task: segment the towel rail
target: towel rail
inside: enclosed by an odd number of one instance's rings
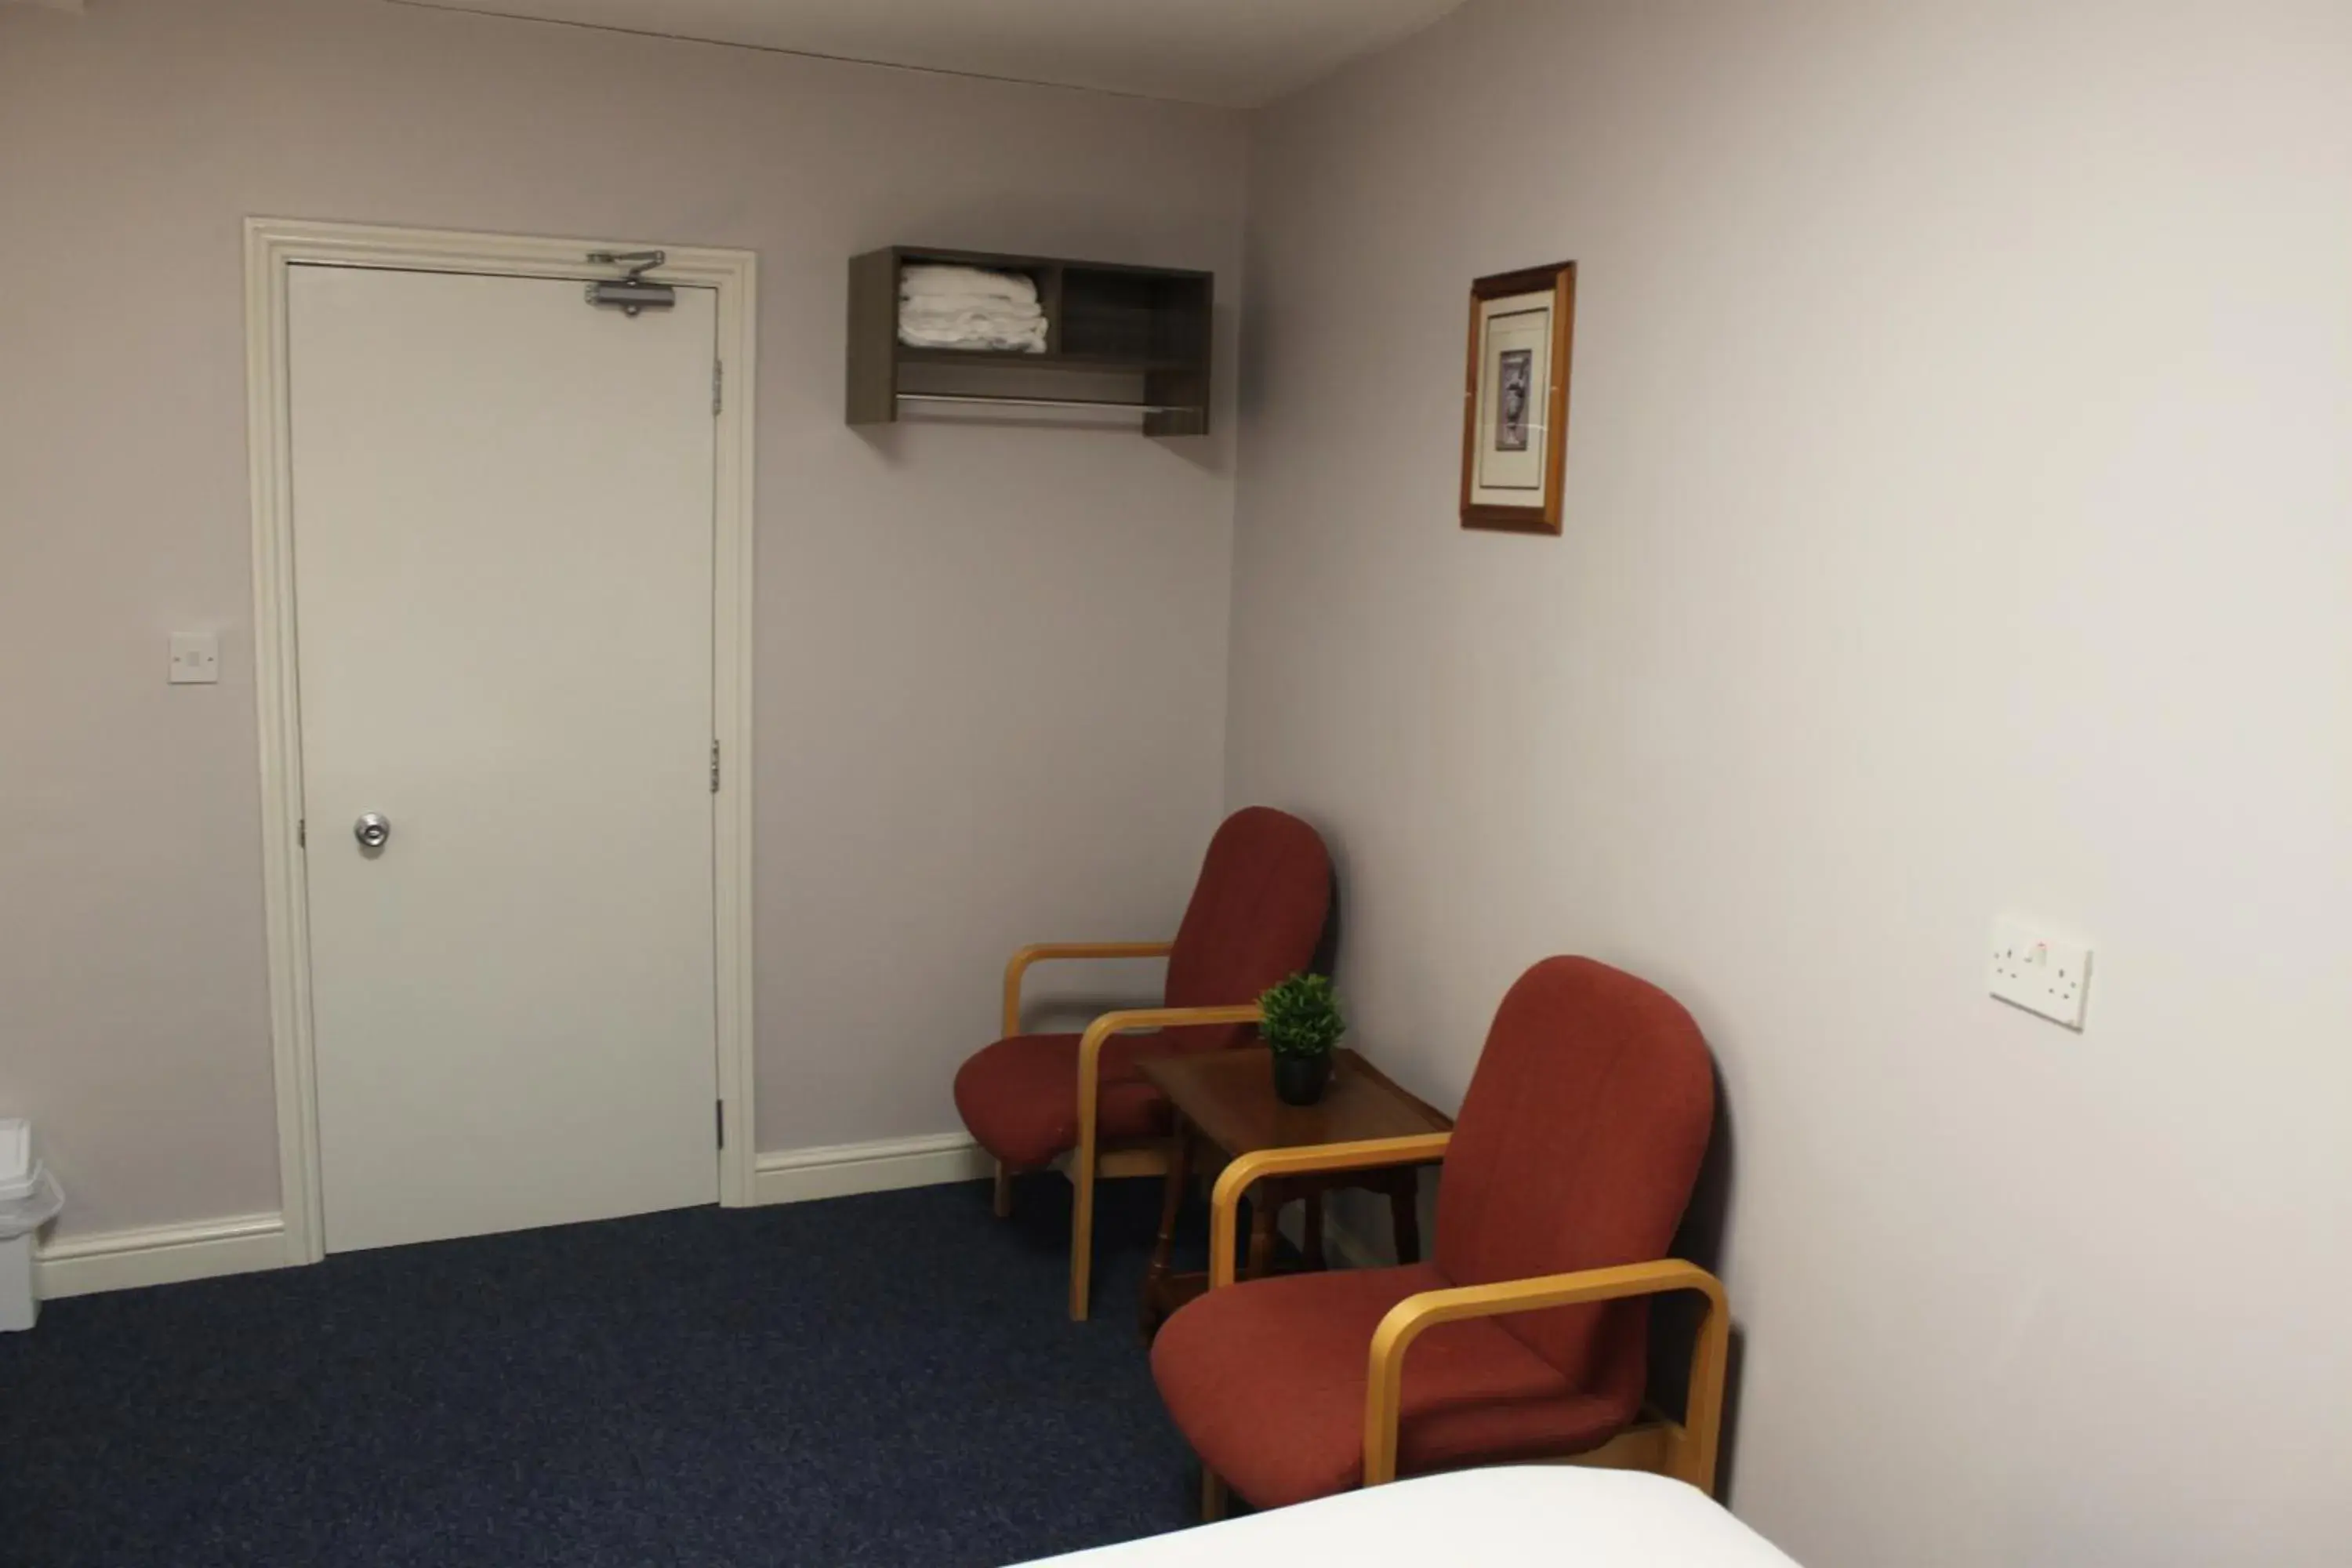
[[[1050,398],[986,395],[898,392],[894,395],[898,402],[1007,405],[1042,408],[1105,409],[1147,415],[1197,412],[1188,405],[1161,405],[1113,399]]]

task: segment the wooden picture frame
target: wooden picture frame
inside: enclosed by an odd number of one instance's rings
[[[1570,261],[1479,279],[1471,288],[1465,401],[1460,515],[1462,528],[1557,535],[1562,531],[1562,508],[1577,267]]]

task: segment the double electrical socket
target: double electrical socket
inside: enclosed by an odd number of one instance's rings
[[[2011,918],[1996,919],[1991,933],[1989,987],[1993,996],[2079,1031],[2083,1026],[2092,951],[2086,944],[2044,932]]]

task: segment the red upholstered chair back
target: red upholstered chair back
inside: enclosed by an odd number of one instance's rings
[[[1171,1008],[1253,1003],[1265,989],[1313,963],[1329,914],[1333,874],[1327,848],[1314,827],[1272,807],[1251,806],[1232,815],[1214,834],[1168,963],[1165,1002]],[[1172,1048],[1190,1050],[1238,1045],[1255,1037],[1253,1026],[1236,1026],[1169,1031],[1165,1038]]]
[[[1663,1258],[1675,1236],[1710,1138],[1714,1111],[1712,1068],[1700,1030],[1678,1002],[1648,983],[1587,958],[1556,957],[1537,963],[1515,984],[1500,1005],[1460,1112],[1442,1174],[1435,1254],[1438,1268],[1457,1285],[1486,1283]],[[1622,1402],[1627,1420],[1637,1412],[1644,1381],[1648,1302],[1634,1301],[1507,1316],[1497,1320],[1581,1388]]]

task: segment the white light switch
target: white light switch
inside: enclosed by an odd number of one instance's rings
[[[216,683],[218,679],[218,640],[215,633],[173,634],[170,640],[169,680],[171,684]]]
[[[2087,945],[2038,930],[2014,919],[2001,918],[1993,922],[1988,984],[1992,995],[2074,1029],[2082,1029],[2092,952]]]

